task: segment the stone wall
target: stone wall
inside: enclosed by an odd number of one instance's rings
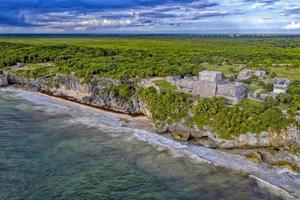
[[[272,81],[273,83],[273,93],[276,95],[282,93],[286,93],[290,84],[290,81],[287,79],[274,78]]]
[[[216,96],[216,94],[217,84],[214,82],[212,82],[204,80],[201,80],[197,81],[195,86],[192,92],[194,94],[198,95],[202,97],[212,97]]]
[[[212,71],[204,70],[199,73],[199,80],[205,81],[213,83],[217,83],[222,82],[222,72],[216,71]]]
[[[232,82],[228,82],[226,83],[225,83],[217,85],[217,89],[216,96],[219,96],[227,98],[231,103],[235,102],[239,102],[240,101],[244,98],[246,94],[245,93],[244,84],[242,83]]]

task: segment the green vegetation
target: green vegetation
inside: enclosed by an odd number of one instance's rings
[[[178,88],[174,85],[173,85],[165,80],[160,80],[153,82],[159,87],[162,92],[172,92],[176,90]]]
[[[230,74],[238,72],[235,64],[243,63],[253,68],[259,68],[262,66],[271,72],[275,72],[280,78],[282,76],[292,78],[293,80],[300,79],[299,67],[300,63],[300,37],[271,37],[267,38],[251,37],[241,37],[237,38],[221,37],[152,37],[86,38],[31,38],[0,38],[0,67],[13,65],[18,62],[33,63],[53,62],[57,65],[51,68],[46,66],[45,70],[41,70],[34,68],[30,70],[37,72],[27,74],[31,76],[38,76],[51,75],[58,72],[69,73],[74,72],[77,76],[89,79],[91,76],[95,75],[120,79],[133,78],[140,78],[158,76],[177,75],[181,76],[188,75],[194,75],[206,67],[209,69],[218,69]],[[208,63],[208,66],[202,66],[201,63]],[[284,68],[279,64],[287,64]]]
[[[174,92],[169,91],[162,93],[157,93],[154,88],[149,88],[141,90],[141,96],[148,106],[153,116],[154,121],[162,121],[168,124],[171,124],[175,122],[182,122],[189,126],[195,124],[200,128],[207,128],[219,134],[222,138],[229,139],[244,133],[250,132],[258,134],[265,130],[269,129],[273,131],[280,131],[285,128],[290,124],[294,123],[293,119],[284,116],[280,109],[277,108],[277,102],[271,98],[263,103],[250,100],[245,100],[238,104],[232,106],[226,105],[226,100],[220,97],[197,99],[184,93]],[[196,102],[194,107],[192,102]]]
[[[194,107],[194,120],[199,127],[208,126],[216,132],[220,134],[224,138],[230,138],[235,135],[239,135],[246,132],[259,133],[267,129],[271,129],[274,131],[279,131],[283,128],[290,124],[292,121],[284,117],[281,111],[275,107],[275,104],[270,103],[271,100],[269,100],[264,103],[260,103],[255,101],[249,100],[245,100],[238,104],[233,106],[227,106],[224,99],[220,98],[213,98],[209,99],[205,99],[199,100],[198,104]]]
[[[111,87],[105,88],[104,92],[108,93],[109,92],[113,93],[113,94],[121,97],[127,100],[130,100],[128,99],[136,94],[136,89],[134,85],[127,83],[123,83],[125,84],[117,85],[112,85]]]
[[[273,84],[271,83],[264,83],[266,82],[262,80],[255,76],[252,76],[252,77],[246,80],[240,81],[247,84],[246,89],[248,91],[259,91],[261,93],[268,93],[272,91],[273,89]]]
[[[280,103],[282,107],[283,107],[287,108],[288,112],[291,116],[293,116],[298,113],[299,115],[300,107],[300,86],[299,81],[294,81],[289,87],[289,89],[287,93],[285,94],[280,94],[277,98],[278,103]]]
[[[152,88],[146,88],[141,90],[140,93],[141,98],[146,102],[152,114],[153,119],[156,121],[161,121],[166,123],[171,124],[175,122],[179,122],[183,119],[187,118],[188,116],[188,111],[192,101],[191,95],[190,95],[183,93],[176,92],[166,91],[162,93],[157,93],[155,89],[151,87]]]
[[[292,119],[300,109],[300,88],[298,80],[300,80],[300,37],[242,37],[234,38],[221,37],[126,37],[104,38],[0,38],[0,67],[25,77],[46,77],[53,76],[58,73],[71,74],[89,81],[94,76],[125,80],[126,83],[106,88],[105,92],[112,92],[116,95],[128,100],[136,95],[144,100],[152,113],[154,121],[162,121],[168,124],[179,122],[185,123],[187,126],[196,125],[201,128],[205,127],[217,132],[222,138],[228,138],[248,132],[259,133],[264,130],[270,129],[274,131],[279,131],[296,122]],[[153,82],[161,89],[159,93],[153,88],[138,89],[135,85],[128,83],[128,79],[137,79],[149,77],[155,77],[195,75],[204,69],[222,71],[227,78],[234,80],[241,69],[238,64],[245,64],[252,69],[266,69],[271,77],[284,77],[295,81],[290,87],[288,93],[279,95],[276,101],[271,98],[263,102],[258,102],[247,100],[232,106],[226,105],[225,99],[221,98],[200,99],[191,95],[177,91],[175,86],[163,80]],[[263,81],[256,77],[252,77],[244,82],[252,85],[246,89],[268,92],[273,90],[272,84]],[[19,62],[27,64],[24,68],[11,67]],[[282,110],[288,110],[287,115],[283,114]]]

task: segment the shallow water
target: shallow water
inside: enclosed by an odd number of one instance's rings
[[[190,199],[213,200],[221,199],[236,200],[244,200],[253,199],[257,200],[278,199],[278,198],[260,189],[252,179],[232,171],[210,165],[188,157],[180,151],[180,144],[174,143],[168,139],[164,146],[157,140],[158,136],[133,128],[133,124],[125,124],[120,120],[102,112],[96,112],[36,94],[18,91],[9,91],[1,90],[0,95],[0,199],[31,199],[35,200],[60,199],[127,199],[181,199]]]

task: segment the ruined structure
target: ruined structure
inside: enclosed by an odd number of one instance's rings
[[[256,90],[254,91],[248,91],[247,93],[247,97],[254,100],[261,101],[265,101],[268,97],[272,96],[271,94],[267,93],[261,93],[261,90]]]
[[[282,93],[286,93],[290,84],[290,80],[287,79],[275,78],[272,80],[273,84],[273,94],[276,95]]]
[[[230,82],[227,80],[223,80],[222,76],[222,72],[216,71],[209,71],[205,70],[200,72],[198,77],[186,77],[182,78],[178,77],[167,77],[166,80],[173,84],[178,86],[181,89],[186,92],[192,93],[192,94],[201,96],[202,97],[211,97],[218,96],[226,98],[230,103],[234,103],[244,99],[245,95],[245,86],[243,83],[235,82]]]
[[[256,70],[254,73],[255,76],[260,77],[266,77],[267,76],[267,72],[264,70]]]
[[[245,98],[245,85],[244,83],[236,82],[223,81],[223,82],[217,85],[217,91],[216,96],[224,97],[225,98],[230,102],[232,103],[241,101],[242,100]]]
[[[216,96],[217,90],[217,85],[222,82],[222,72],[216,71],[209,71],[205,70],[199,73],[198,83],[194,86],[193,94],[196,94],[201,96],[202,97],[211,97]]]
[[[241,71],[237,78],[239,80],[244,80],[249,79],[252,75],[252,71],[248,69],[245,69]]]

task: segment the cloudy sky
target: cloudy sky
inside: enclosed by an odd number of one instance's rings
[[[300,0],[0,0],[0,33],[118,33],[197,33],[201,34],[208,33],[278,33],[300,33]]]

